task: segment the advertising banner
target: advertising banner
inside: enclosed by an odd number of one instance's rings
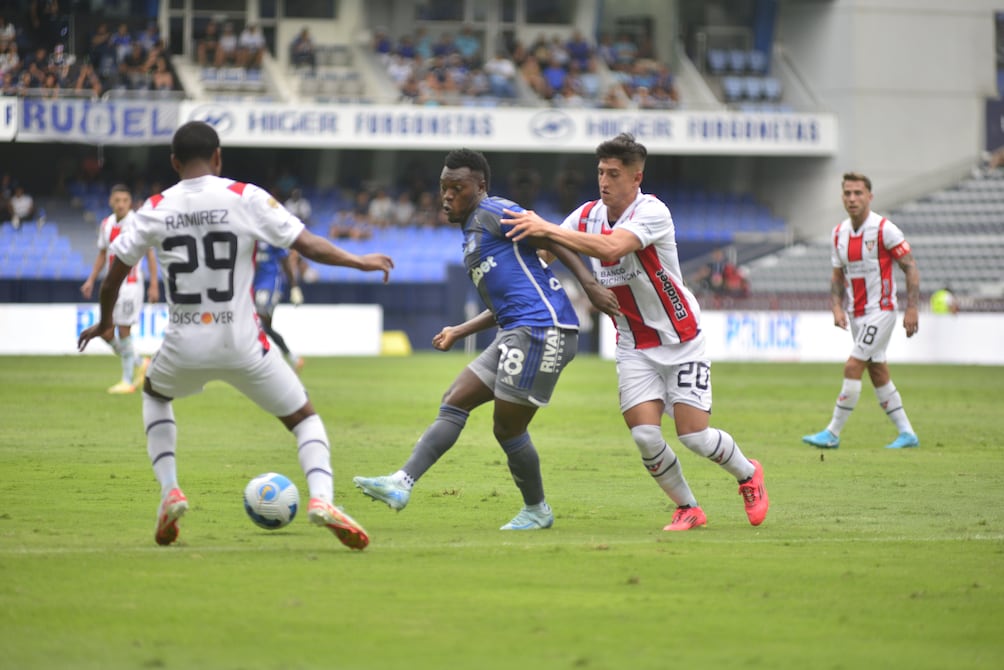
[[[169,144],[172,136],[179,123],[179,103],[167,101],[127,100],[97,101],[67,98],[63,99],[50,99],[26,97],[19,100],[20,116],[17,137],[18,141],[51,142],[74,142],[98,145],[129,145]]]
[[[832,155],[837,149],[837,124],[834,116],[823,114],[742,113],[705,111],[643,111],[629,110],[391,106],[369,105],[202,104],[184,101],[181,106],[181,121],[201,120],[215,126],[226,146],[266,146],[316,148],[413,149],[449,150],[460,145],[483,150],[554,152],[592,152],[597,144],[622,132],[630,132],[654,154],[781,155],[785,156]]]

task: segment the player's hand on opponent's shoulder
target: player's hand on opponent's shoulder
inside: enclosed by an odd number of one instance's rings
[[[435,349],[442,351],[448,351],[457,340],[458,338],[454,326],[445,326],[438,334],[433,337],[432,343]]]
[[[534,210],[526,210],[518,212],[504,208],[501,223],[507,225],[512,225],[513,229],[506,233],[506,237],[519,241],[527,237],[546,237],[547,227],[554,225],[541,218]]]
[[[382,271],[384,274],[383,283],[388,283],[390,270],[394,268],[393,260],[389,256],[379,253],[369,253],[359,256],[362,262],[359,269],[366,271]]]
[[[296,306],[303,304],[304,300],[303,292],[299,286],[292,286],[290,289],[290,293],[289,297],[290,303]]]

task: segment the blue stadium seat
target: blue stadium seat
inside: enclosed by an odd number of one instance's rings
[[[707,60],[709,71],[714,75],[721,75],[728,69],[728,57],[727,52],[721,49],[709,49],[707,52]]]
[[[742,99],[744,93],[743,78],[729,76],[722,79],[722,85],[724,97],[726,102],[735,102]]]
[[[747,58],[750,72],[761,76],[766,74],[768,67],[768,60],[766,55],[764,52],[757,50],[752,50],[747,53]]]
[[[731,49],[728,53],[728,58],[729,70],[736,74],[744,74],[747,70],[747,52],[740,49]]]

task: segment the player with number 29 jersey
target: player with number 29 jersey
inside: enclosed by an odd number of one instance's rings
[[[253,302],[254,258],[258,238],[281,248],[289,248],[305,226],[261,187],[211,175],[206,175],[193,179],[186,179],[147,200],[136,213],[134,225],[113,241],[111,251],[129,266],[137,263],[147,248],[155,247],[163,273],[170,316],[161,352],[192,366],[224,367],[262,356],[270,344],[260,328]]]

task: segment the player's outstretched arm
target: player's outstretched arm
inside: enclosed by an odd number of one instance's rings
[[[433,339],[432,344],[437,350],[448,351],[456,341],[496,325],[495,315],[487,309],[460,325],[444,327]]]
[[[608,262],[615,262],[624,256],[641,248],[641,242],[634,234],[624,230],[616,229],[609,235],[601,235],[571,230],[546,221],[534,212],[529,210],[519,212],[504,210],[503,224],[512,225],[513,229],[505,235],[516,242],[527,237],[547,238],[576,252]]]
[[[354,254],[338,247],[326,239],[314,234],[305,228],[293,243],[292,248],[305,257],[316,262],[328,265],[350,267],[364,271],[382,271],[384,275],[383,282],[388,283],[390,270],[394,267],[393,260],[387,255],[376,253],[360,255]]]
[[[121,284],[129,274],[131,268],[116,257],[102,283],[99,293],[100,315],[98,323],[82,331],[78,339],[78,351],[84,351],[89,341],[105,333],[114,327],[113,317],[114,307],[118,297]]]

